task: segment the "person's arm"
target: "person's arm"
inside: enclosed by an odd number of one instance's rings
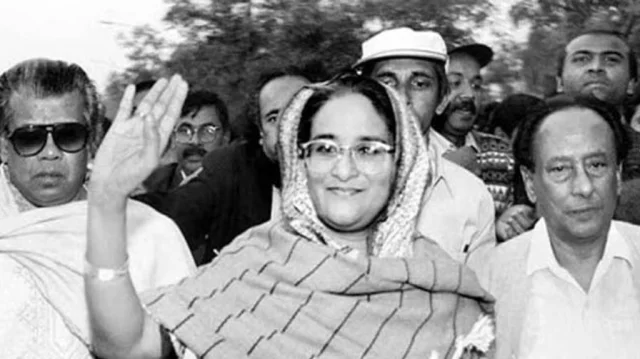
[[[171,352],[171,348],[159,325],[147,316],[134,289],[127,267],[126,206],[128,196],[156,167],[165,144],[179,115],[187,90],[187,84],[178,76],[174,76],[169,83],[162,78],[155,84],[138,108],[136,115],[130,117],[134,92],[132,85],[127,88],[115,120],[96,154],[93,171],[89,187],[86,260],[85,287],[92,339],[92,346],[96,355],[102,358],[163,358]],[[111,274],[111,278],[100,278],[99,273]]]
[[[467,253],[465,262],[471,269],[475,270],[479,269],[482,264],[486,259],[489,253],[496,245],[495,216],[495,207],[493,201],[489,192],[485,190],[479,202],[477,209],[477,230],[472,236],[467,248],[465,248]]]

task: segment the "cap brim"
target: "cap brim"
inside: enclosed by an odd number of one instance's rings
[[[477,61],[481,68],[486,66],[492,61],[494,54],[493,50],[489,47],[485,45],[481,44],[468,44],[470,45],[465,45],[454,48],[449,53],[450,56],[456,53],[463,53],[468,55],[472,57]]]
[[[447,56],[440,53],[425,51],[421,51],[406,49],[408,50],[402,50],[394,49],[393,51],[381,52],[371,55],[365,58],[362,58],[355,63],[351,68],[356,69],[366,64],[371,62],[385,59],[396,58],[414,58],[445,63],[447,59]]]

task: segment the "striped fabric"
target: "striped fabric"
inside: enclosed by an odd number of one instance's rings
[[[373,232],[368,241],[368,253],[362,253],[336,244],[318,217],[307,190],[304,162],[299,158],[297,138],[300,113],[313,92],[327,84],[319,84],[300,91],[286,108],[280,121],[279,138],[283,184],[281,217],[248,231],[228,245],[211,264],[200,269],[197,275],[174,287],[144,294],[143,300],[152,318],[199,357],[207,358],[398,358],[452,358],[457,337],[468,333],[481,314],[491,310],[493,300],[479,285],[474,274],[453,260],[434,242],[414,235],[416,218],[433,169],[416,120],[394,94],[389,92],[396,115],[396,173],[395,188],[379,221],[371,224]]]
[[[331,247],[309,241],[288,231],[279,222],[270,222],[251,230],[233,242],[209,265],[200,269],[197,275],[170,289],[146,293],[143,299],[151,316],[198,356],[206,358],[428,358],[435,351],[440,358],[451,357],[456,337],[467,333],[481,314],[490,310],[491,298],[479,286],[474,275],[466,268],[450,259],[434,242],[418,237],[413,258],[390,258],[362,257],[354,259]]]

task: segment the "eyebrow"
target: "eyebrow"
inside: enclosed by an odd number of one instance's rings
[[[269,111],[263,116],[263,118],[267,118],[270,117],[270,116],[275,114],[276,116],[280,111],[280,109],[273,109]]]
[[[389,142],[388,140],[380,136],[361,136],[357,138],[359,142],[372,141],[387,143]],[[312,140],[321,139],[335,140],[336,136],[332,134],[320,134],[313,137]]]
[[[592,55],[596,54],[598,55],[602,54],[607,55],[616,55],[621,57],[625,57],[625,53],[618,51],[612,50],[608,50],[600,52],[590,50],[586,50],[582,49],[584,50],[578,50],[572,53],[570,53],[570,56],[579,55]]]
[[[596,158],[597,157],[607,157],[607,153],[604,151],[595,151],[590,153],[589,153],[582,157],[580,160]],[[547,162],[562,161],[573,161],[574,159],[573,157],[567,156],[555,156],[550,158]]]

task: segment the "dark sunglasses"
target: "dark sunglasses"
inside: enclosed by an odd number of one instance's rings
[[[48,134],[51,133],[55,145],[61,150],[68,153],[75,153],[84,149],[87,145],[89,134],[89,128],[84,124],[73,122],[67,123],[60,123],[52,125],[29,125],[18,128],[9,133],[8,138],[12,144],[15,152],[24,157],[28,157],[36,155],[42,151],[46,145],[48,138]]]

